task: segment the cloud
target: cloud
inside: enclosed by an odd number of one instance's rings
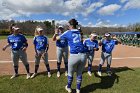
[[[114,15],[114,12],[120,9],[122,7],[120,5],[114,4],[110,4],[112,5],[105,6],[101,8],[99,9],[101,10],[96,11],[101,15]]]
[[[140,9],[140,0],[127,0],[129,1],[125,4],[123,9],[125,10],[130,9]]]
[[[96,24],[95,23],[94,27],[123,27],[124,25],[115,24],[111,24],[111,21],[109,20],[98,20]]]
[[[121,3],[125,3],[126,2],[130,0],[120,0]]]
[[[100,1],[98,2],[88,2],[91,0],[54,0],[56,1],[52,0],[17,0],[19,1],[15,0],[0,0],[0,5],[1,3],[0,7],[1,11],[0,12],[1,17],[0,18],[5,18],[5,16],[9,16],[9,18],[11,17],[24,16],[28,16],[32,14],[40,14],[44,13],[48,14],[46,13],[58,14],[66,16],[72,16],[76,14],[81,14],[85,16],[89,15],[92,12],[96,10],[96,8],[101,7],[103,4],[104,3]]]

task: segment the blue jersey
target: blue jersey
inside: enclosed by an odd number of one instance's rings
[[[27,39],[25,38],[26,37],[21,34],[16,34],[18,35],[11,34],[13,35],[9,35],[7,39],[9,44],[11,45],[11,49],[14,50],[19,50],[23,48],[25,43],[27,42]]]
[[[66,39],[68,42],[69,47],[70,45],[70,53],[72,54],[85,53],[85,50],[84,45],[81,39],[81,35],[79,30],[75,29],[71,29],[73,30],[69,30],[63,33],[60,37],[60,39]]]
[[[84,42],[84,46],[87,48],[87,52],[91,54],[95,53],[94,52],[94,48],[98,48],[98,41],[96,40],[91,41],[89,37],[88,40],[87,38]]]
[[[64,39],[57,40],[56,42],[56,46],[58,47],[65,48],[63,47],[68,47],[68,43],[66,39],[62,38]],[[61,35],[60,33],[59,36]]]
[[[49,43],[48,42],[48,38],[46,36],[42,35],[40,36],[38,36],[34,37],[34,38],[33,42],[36,48],[36,50],[45,50],[47,46]]]
[[[102,51],[108,53],[112,53],[112,51],[114,48],[117,43],[118,45],[118,41],[111,39],[113,40],[104,40],[106,39],[102,40]]]

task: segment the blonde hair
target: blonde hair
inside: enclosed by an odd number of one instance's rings
[[[39,34],[37,30],[39,28],[43,29],[42,28],[39,24],[38,26],[36,26],[34,34],[34,36],[38,36]]]

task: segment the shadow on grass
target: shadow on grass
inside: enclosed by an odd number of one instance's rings
[[[94,73],[95,77],[96,77],[101,79],[99,83],[94,83],[86,86],[81,89],[81,93],[89,93],[95,91],[97,89],[107,89],[113,87],[114,83],[117,83],[118,85],[119,81],[119,76],[115,73],[117,73],[129,70],[134,71],[133,69],[126,67],[121,67],[117,68],[112,68],[113,73],[112,76],[105,76],[99,77],[96,73],[97,70],[96,69]],[[105,68],[103,68],[103,74],[105,72]],[[92,68],[96,68],[98,67],[94,67]]]

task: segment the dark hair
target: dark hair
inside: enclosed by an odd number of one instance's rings
[[[78,23],[76,19],[71,19],[71,21],[70,19],[68,23],[74,27],[75,28],[77,28]]]
[[[11,24],[9,27],[10,32],[12,35],[13,31],[13,27],[17,25],[15,24]]]

